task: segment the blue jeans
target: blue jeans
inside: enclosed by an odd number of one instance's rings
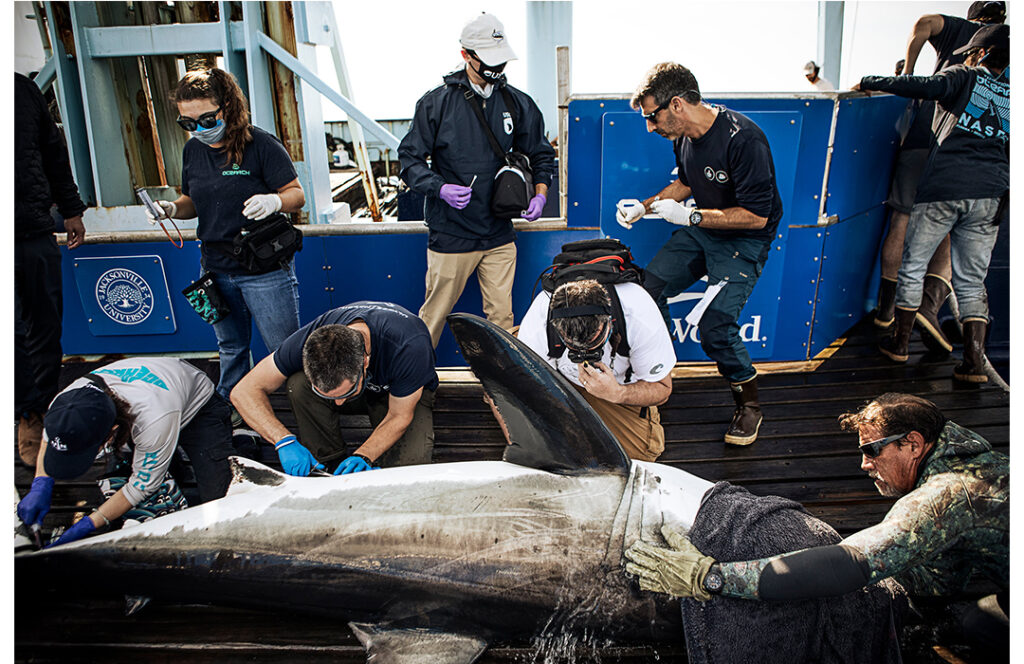
[[[898,273],[896,305],[902,309],[915,310],[920,307],[924,280],[928,264],[935,250],[944,237],[949,234],[951,243],[952,285],[959,307],[961,320],[978,319],[988,320],[987,294],[984,283],[998,231],[995,215],[999,205],[999,198],[988,198],[920,203],[914,205],[909,220],[903,249],[902,264]]]
[[[647,266],[644,287],[656,302],[671,334],[672,324],[667,300],[684,291],[706,274],[711,285],[723,280],[729,283],[710,304],[698,323],[701,345],[708,357],[716,362],[719,373],[732,383],[744,382],[758,375],[740,335],[738,318],[760,276],[770,248],[770,240],[754,238],[722,238],[693,227],[677,229]]]
[[[213,326],[217,339],[220,358],[220,379],[216,389],[227,400],[231,390],[251,368],[250,355],[251,330],[253,320],[269,352],[275,351],[286,338],[299,328],[299,306],[298,283],[294,269],[294,261],[290,261],[287,268],[258,275],[240,275],[212,273],[215,282],[230,310],[230,314]]]

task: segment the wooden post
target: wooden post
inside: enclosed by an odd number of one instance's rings
[[[567,159],[568,107],[571,88],[569,46],[557,46],[556,53],[558,128],[559,183],[560,210],[563,218],[568,219],[568,199],[567,192],[568,168]]]

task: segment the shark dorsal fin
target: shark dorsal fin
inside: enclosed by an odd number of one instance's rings
[[[450,314],[447,319],[465,358],[505,421],[511,443],[503,455],[508,462],[560,474],[573,475],[600,472],[628,475],[630,463],[617,440],[575,388],[543,359],[514,337],[495,325],[479,317],[467,314]]]

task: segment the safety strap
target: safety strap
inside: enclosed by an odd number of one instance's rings
[[[476,116],[483,127],[493,150],[500,160],[507,161],[507,153],[501,147],[493,131],[484,117],[480,102],[476,93],[471,89],[466,88],[464,96],[470,104]],[[513,121],[513,128],[518,127],[518,120],[514,103],[510,94],[504,86],[499,86],[500,91]],[[513,137],[513,150],[515,149]]]
[[[500,160],[505,161],[507,157],[505,152],[501,148],[492,130],[484,118],[481,106],[476,94],[472,90],[467,89],[464,94],[465,97],[469,102],[474,112],[484,129],[490,144],[493,150]]]

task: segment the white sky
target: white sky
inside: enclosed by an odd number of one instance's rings
[[[576,0],[573,6],[573,40],[571,51],[572,93],[623,93],[632,91],[650,65],[669,59],[691,67],[706,92],[807,91],[811,88],[801,74],[804,63],[817,57],[817,1],[760,2],[728,1]],[[442,75],[460,64],[458,40],[462,25],[480,11],[494,13],[505,25],[509,41],[521,59],[510,63],[506,70],[511,83],[526,89],[526,4],[525,0],[420,2],[403,0],[384,3],[336,2],[336,14],[351,79],[354,101],[369,115],[378,119],[411,117],[417,98],[440,83]],[[925,12],[964,16],[970,2],[921,2],[847,1],[845,12],[842,74],[837,86],[844,90],[863,75],[891,73],[894,63],[905,54],[906,41],[915,20]],[[935,61],[931,46],[924,46],[916,73],[930,73]],[[325,80],[333,80],[333,69],[325,48],[320,47],[320,73]],[[324,106],[325,120],[343,120],[343,114],[328,102]]]

